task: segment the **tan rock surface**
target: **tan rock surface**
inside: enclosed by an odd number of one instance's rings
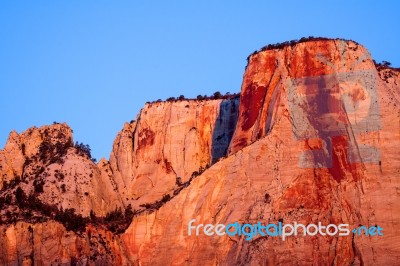
[[[110,165],[118,190],[123,198],[132,203],[134,207],[159,200],[166,194],[171,193],[176,188],[177,178],[183,183],[189,180],[193,172],[212,164],[212,161],[224,156],[235,127],[239,102],[238,100],[233,100],[187,101],[168,102],[147,104],[141,111],[136,121],[126,124],[115,140],[110,158]]]
[[[98,167],[88,158],[77,153],[77,149],[73,147],[72,133],[70,128],[65,124],[56,124],[37,128],[31,128],[21,134],[14,132],[11,133],[4,149],[0,151],[0,163],[2,171],[2,179],[0,183],[3,187],[3,181],[10,183],[11,180],[19,180],[21,188],[28,194],[33,193],[36,184],[43,184],[43,193],[40,193],[39,199],[48,204],[54,204],[65,209],[70,208],[75,208],[78,213],[88,216],[91,210],[100,215],[104,215],[122,204],[119,195],[116,190],[112,189],[111,179],[107,176],[102,175]]]
[[[377,71],[367,51],[363,47],[351,42],[335,41],[318,41],[299,44],[279,50],[267,50],[252,56],[244,77],[238,125],[231,143],[231,156],[215,165],[191,183],[189,187],[155,213],[135,219],[123,238],[133,246],[129,247],[144,265],[167,264],[255,264],[283,265],[290,264],[325,264],[345,265],[356,264],[379,265],[395,265],[399,259],[400,243],[399,225],[400,219],[399,186],[400,156],[397,148],[400,144],[399,131],[399,72],[392,71],[385,80],[380,79],[386,74]],[[288,88],[282,81],[288,78],[298,78],[362,70],[367,70],[373,73],[377,85],[382,130],[353,135],[333,137],[332,168],[300,168],[298,163],[306,141],[296,140],[293,136],[293,121],[290,116]],[[285,222],[322,223],[347,223],[353,228],[363,225],[379,225],[386,229],[383,237],[350,236],[346,237],[291,237],[286,241],[274,238],[259,238],[246,243],[243,238],[187,236],[187,224],[194,217],[198,223],[226,224],[231,222],[252,223],[259,221],[276,222],[281,219]],[[362,162],[354,163],[345,155],[349,145],[355,146],[365,144],[373,145],[381,152],[380,162],[369,162],[360,154]],[[322,55],[329,61],[323,63],[315,61],[316,55]],[[350,96],[355,96],[359,92],[351,90]],[[271,200],[270,204],[265,201],[266,193]]]
[[[280,49],[266,50],[252,55],[244,76],[238,122],[230,147],[230,154],[210,167],[158,209],[136,215],[126,232],[115,236],[101,226],[89,225],[83,235],[66,231],[62,225],[51,221],[32,225],[33,231],[29,231],[29,224],[23,222],[0,226],[0,263],[5,264],[29,264],[33,260],[38,264],[78,261],[84,264],[145,265],[397,265],[400,258],[400,158],[398,148],[400,144],[400,102],[400,72],[382,67],[377,70],[365,48],[355,43],[337,40],[321,40],[301,43]],[[222,115],[220,101],[183,101],[174,103],[157,103],[145,106],[135,123],[126,124],[115,140],[109,163],[103,160],[98,163],[96,179],[109,180],[112,189],[118,191],[115,202],[129,202],[138,205],[160,199],[164,194],[175,191],[176,176],[182,177],[182,182],[190,180],[191,172],[213,161],[213,138],[225,141],[217,145],[219,157],[228,144],[220,132],[229,131],[232,120],[229,115]],[[351,227],[379,225],[384,229],[384,236],[307,236],[289,237],[284,241],[277,237],[258,237],[248,242],[241,236],[188,236],[187,227],[190,219],[197,219],[196,223],[278,223],[348,223]],[[293,97],[293,83],[299,91],[298,97],[315,97],[308,89],[321,88],[319,79],[348,96],[338,99],[336,92],[325,94],[321,102],[327,105],[325,120],[315,120],[316,108],[310,101],[305,105],[298,104],[298,98]],[[11,159],[9,153],[19,157],[17,137],[15,132],[0,155],[3,178],[10,178],[22,167],[18,160]],[[82,174],[92,167],[91,163],[77,164],[78,158],[65,159],[64,167],[70,159],[70,166]],[[329,155],[326,162],[319,157],[318,150]],[[219,116],[223,117],[220,128],[216,127]],[[331,120],[338,121],[338,126],[332,128]],[[368,88],[375,88],[378,94],[374,94]],[[371,108],[364,109],[366,100]],[[373,116],[363,120],[371,111]],[[312,161],[313,168],[306,164]]]

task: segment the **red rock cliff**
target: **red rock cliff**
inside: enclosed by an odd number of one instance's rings
[[[123,233],[114,234],[97,221],[88,224],[83,232],[66,231],[64,225],[49,218],[45,221],[21,219],[3,224],[0,236],[0,263],[5,264],[34,264],[67,263],[129,265],[328,265],[396,265],[400,258],[400,200],[400,159],[398,150],[400,146],[400,96],[399,91],[400,74],[398,70],[375,66],[367,50],[355,42],[338,40],[313,40],[272,49],[267,49],[251,55],[243,80],[237,125],[235,121],[238,101],[188,101],[147,104],[133,123],[126,124],[115,140],[110,162],[103,160],[97,166],[100,178],[110,183],[114,192],[108,192],[122,207],[131,203],[137,211]],[[379,225],[384,229],[384,236],[376,237],[350,235],[339,237],[320,236],[288,237],[284,242],[279,238],[258,236],[247,242],[243,236],[189,236],[187,228],[190,219],[196,219],[196,224],[239,223],[311,223],[334,224],[347,223],[351,227]],[[11,180],[15,174],[24,171],[23,159],[18,159],[22,152],[15,132],[0,155],[3,179]],[[17,184],[11,189],[2,190],[2,195],[13,194]],[[13,211],[13,196],[6,205],[8,211]]]

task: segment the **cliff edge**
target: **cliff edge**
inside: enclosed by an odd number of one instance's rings
[[[244,74],[240,98],[197,100],[179,100],[146,104],[135,120],[125,124],[115,139],[110,159],[94,163],[86,146],[73,143],[71,130],[65,123],[30,129],[20,134],[12,131],[4,149],[0,151],[0,210],[1,214],[0,237],[0,263],[7,265],[55,264],[158,265],[237,265],[307,265],[311,264],[350,265],[396,265],[400,257],[400,181],[400,118],[400,71],[384,65],[376,65],[365,47],[353,41],[316,38],[267,47],[251,55]],[[349,224],[350,228],[379,225],[385,234],[379,237],[351,234],[345,236],[291,236],[284,240],[278,237],[256,235],[248,241],[245,236],[189,235],[188,224],[194,218],[197,224],[263,223]]]

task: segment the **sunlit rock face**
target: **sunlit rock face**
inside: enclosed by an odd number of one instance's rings
[[[400,75],[398,70],[375,65],[366,49],[355,42],[339,40],[310,40],[266,49],[251,55],[244,76],[240,98],[196,101],[187,100],[146,104],[135,121],[125,124],[123,130],[117,135],[109,161],[101,160],[97,165],[70,146],[62,156],[63,160],[51,163],[37,160],[25,164],[26,157],[33,157],[39,148],[44,128],[29,130],[23,134],[11,133],[5,148],[0,153],[1,177],[8,182],[18,176],[44,165],[48,174],[30,178],[28,182],[3,190],[1,195],[13,193],[19,185],[28,193],[34,189],[31,183],[38,178],[44,179],[44,190],[38,197],[45,202],[55,201],[60,207],[72,204],[85,217],[93,208],[101,217],[119,205],[123,210],[129,203],[137,211],[124,232],[112,233],[101,223],[88,223],[82,232],[68,231],[62,223],[50,219],[33,223],[26,219],[0,225],[0,264],[43,265],[70,263],[118,265],[390,265],[396,265],[400,258],[400,155],[400,111]],[[262,223],[349,224],[349,228],[378,225],[383,228],[383,236],[296,236],[291,236],[284,240],[278,237],[256,236],[248,242],[244,236],[188,235],[188,222],[196,218],[195,224]],[[66,196],[60,192],[49,198],[62,182],[55,177],[56,169],[65,169],[82,176],[93,174],[84,184],[72,176],[65,177],[74,192]],[[62,138],[49,138],[55,142],[67,143],[73,137],[67,125],[52,125],[49,130],[64,133]],[[89,201],[84,201],[84,191],[90,188]]]
[[[118,135],[114,143],[110,159],[111,170],[122,198],[136,207],[159,200],[165,195],[172,193],[180,183],[188,182],[194,173],[206,168],[227,154],[227,150],[236,125],[239,102],[239,98],[215,100],[202,101],[192,100],[175,101],[147,104],[141,111],[136,120],[129,124],[125,124],[124,128]]]
[[[190,186],[156,212],[134,220],[123,238],[143,264],[171,263],[184,264],[295,264],[306,265],[314,263],[343,265],[358,264],[383,265],[396,263],[398,256],[381,256],[375,252],[395,254],[399,251],[398,235],[400,208],[398,201],[399,193],[399,156],[396,148],[399,144],[399,72],[392,70],[377,70],[367,50],[356,43],[338,40],[306,42],[282,48],[262,51],[251,56],[244,77],[241,94],[238,123],[230,145],[228,157],[214,165],[192,182]],[[243,237],[228,237],[188,236],[187,225],[192,218],[197,219],[196,223],[226,224],[235,222],[248,223],[267,222],[340,224],[345,223],[354,228],[363,225],[369,226],[378,224],[387,231],[381,238],[356,236],[336,237],[319,236],[291,237],[284,241],[271,237],[257,237],[251,241],[245,241]],[[177,214],[177,219],[169,213]]]
[[[1,185],[9,184],[8,192],[15,193],[16,187],[21,187],[27,195],[37,192],[39,198],[42,202],[55,205],[62,209],[73,208],[83,216],[88,216],[91,210],[100,215],[104,215],[121,204],[120,195],[112,188],[112,178],[102,175],[99,167],[87,156],[78,150],[73,143],[72,131],[67,124],[55,124],[50,126],[44,126],[39,128],[33,127],[20,134],[12,131],[4,148],[0,153]]]
[[[298,138],[314,138],[318,133],[308,131],[316,131],[329,127],[326,131],[337,131],[349,122],[354,127],[355,114],[359,120],[368,120],[369,126],[374,126],[369,131],[375,131],[380,128],[377,120],[379,103],[373,102],[378,100],[376,93],[378,84],[376,68],[368,51],[362,46],[350,41],[348,42],[339,40],[333,41],[322,40],[301,43],[279,49],[267,50],[251,55],[244,76],[241,94],[240,114],[237,128],[230,147],[230,152],[232,153],[267,135],[271,130],[278,119],[282,116],[281,111],[288,111],[294,120],[294,126],[302,125],[303,129],[298,128],[296,132]],[[367,114],[369,108],[373,109],[370,119],[364,119]],[[356,108],[353,104],[362,105]],[[305,124],[303,118],[308,119]],[[341,126],[335,124],[340,122]]]

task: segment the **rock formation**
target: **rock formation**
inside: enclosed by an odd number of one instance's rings
[[[148,104],[142,109],[136,120],[130,124],[126,124],[115,140],[110,158],[110,167],[118,189],[122,198],[138,207],[143,204],[150,203],[160,199],[165,195],[173,192],[179,184],[187,182],[194,173],[207,167],[226,154],[232,135],[235,129],[239,102],[238,98],[221,100],[196,101],[158,102]]]
[[[384,65],[376,65],[366,49],[353,41],[320,39],[311,39],[277,46],[269,46],[251,55],[244,75],[240,98],[166,101],[146,104],[134,122],[126,123],[115,140],[109,161],[102,159],[95,165],[84,146],[73,144],[71,129],[65,123],[38,128],[32,128],[21,134],[12,132],[0,156],[0,206],[2,221],[0,228],[0,265],[48,265],[52,264],[107,265],[328,265],[397,265],[400,258],[400,158],[399,154],[400,140],[400,71]],[[347,236],[291,236],[286,239],[259,235],[247,242],[244,236],[188,235],[188,224],[193,218],[197,224],[264,223],[349,224],[351,228],[378,225],[383,228],[384,236],[370,236],[351,234]]]

